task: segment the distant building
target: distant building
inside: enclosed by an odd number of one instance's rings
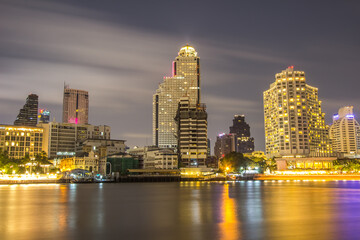
[[[211,156],[209,154],[206,160],[206,164],[207,168],[213,168],[215,169],[219,168],[219,158],[215,156]]]
[[[105,159],[101,161],[98,155],[97,156],[94,152],[90,152],[90,153],[83,154],[82,156],[76,156],[68,158],[61,159],[60,165],[60,169],[62,172],[66,171],[70,171],[76,169],[83,169],[95,174],[97,173],[101,173],[99,169],[105,169],[106,159]]]
[[[339,109],[338,114],[333,115],[333,123],[330,127],[330,138],[332,141],[333,146],[333,150],[341,156],[339,157],[354,157],[360,153],[360,124],[356,121],[353,110],[353,106],[347,106]]]
[[[233,126],[230,127],[230,134],[235,134],[236,136],[236,152],[243,153],[250,153],[254,151],[254,140],[255,139],[250,136],[250,126],[245,121],[245,116],[243,115],[235,115],[233,121]]]
[[[234,134],[227,134],[223,133],[218,135],[216,140],[214,148],[214,152],[215,156],[219,159],[224,157],[226,154],[237,151],[236,150],[236,135]]]
[[[172,77],[164,77],[164,82],[160,84],[153,97],[153,144],[161,148],[177,148],[177,140],[175,137],[177,131],[175,121],[174,119],[177,111],[180,98],[188,95],[190,103],[195,105],[200,103],[200,59],[197,55],[197,53],[193,47],[186,45],[180,49],[178,55],[172,65]]]
[[[43,151],[43,138],[44,132],[43,128],[36,127],[20,126],[4,125],[0,125],[0,149],[4,152],[6,150],[11,158],[19,159],[24,158],[27,153],[31,159],[35,157],[35,156]]]
[[[307,84],[306,85],[305,72],[294,70],[292,66],[275,75],[275,82],[270,85],[270,89],[266,90],[263,95],[264,99],[265,135],[266,149],[266,153],[268,157],[297,157],[329,157],[333,155],[333,152],[329,138],[328,128],[325,123],[325,113],[322,113],[321,102],[318,98],[318,89]]]
[[[155,150],[154,168],[157,169],[178,169],[178,155],[171,149],[161,149],[156,151]]]
[[[31,94],[27,97],[25,105],[23,107],[20,111],[15,121],[14,120],[14,125],[19,126],[31,126],[35,127],[37,123],[38,102],[38,96],[35,94]]]
[[[89,95],[87,91],[79,90],[75,89],[71,89],[67,86],[64,87],[63,106],[63,123],[87,124],[88,124],[89,101]]]
[[[84,141],[88,139],[110,139],[110,134],[111,128],[105,125],[97,126],[86,124],[65,123],[52,122],[48,123],[41,123],[37,126],[44,128],[44,143],[43,148],[47,153],[49,158],[63,158],[68,157],[75,156],[77,149],[81,148]]]
[[[50,121],[50,111],[49,111],[45,109],[39,109],[38,117],[39,121],[37,122],[42,123],[49,123]]]
[[[177,169],[178,167],[178,157],[177,153],[174,152],[174,149],[167,148],[165,149],[158,148],[157,146],[147,146],[145,147],[138,147],[131,149],[127,151],[130,155],[135,156],[139,159],[139,168],[142,169]]]
[[[176,134],[178,142],[177,145],[180,164],[181,167],[196,167],[205,166],[205,161],[207,157],[208,148],[207,143],[208,143],[207,132],[207,115],[206,108],[204,104],[193,104],[188,97],[182,97],[179,102],[178,109],[175,119],[177,127],[177,134]]]
[[[126,149],[125,140],[104,139],[86,139],[86,140],[82,142],[80,148],[76,150],[78,151],[76,152],[83,152],[88,153],[92,151],[97,154],[101,158],[107,157],[107,156],[119,153],[125,153],[125,147]]]

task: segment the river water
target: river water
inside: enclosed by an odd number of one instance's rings
[[[327,240],[336,239],[360,239],[360,181],[316,182],[242,181],[244,182],[202,182],[156,183],[78,184],[0,185],[0,240],[45,239],[181,239],[221,239],[225,240],[238,239],[282,239],[286,240],[305,239]]]

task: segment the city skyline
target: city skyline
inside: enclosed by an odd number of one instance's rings
[[[245,114],[251,127],[255,142],[256,150],[264,150],[264,134],[262,104],[262,92],[267,89],[275,74],[291,64],[305,71],[312,85],[319,88],[319,95],[323,103],[323,110],[326,114],[326,123],[330,124],[334,113],[341,107],[353,104],[356,115],[359,109],[359,99],[356,95],[357,76],[354,72],[358,63],[356,59],[358,33],[352,31],[358,16],[354,15],[357,5],[348,3],[338,7],[348,10],[346,18],[336,11],[336,3],[327,8],[328,12],[317,12],[321,4],[298,6],[299,10],[310,7],[307,12],[309,18],[315,21],[315,26],[306,25],[296,19],[296,15],[290,18],[290,23],[282,22],[278,19],[271,20],[279,27],[273,27],[271,34],[261,25],[261,21],[251,17],[254,23],[248,27],[242,24],[240,29],[251,35],[240,36],[229,31],[225,28],[223,38],[209,35],[201,37],[208,25],[196,25],[185,30],[171,31],[166,27],[161,28],[156,22],[149,21],[153,31],[147,31],[138,27],[145,22],[124,26],[121,19],[112,19],[115,13],[105,7],[95,11],[95,3],[90,3],[87,9],[65,3],[48,3],[45,7],[34,4],[22,5],[5,2],[1,2],[0,28],[9,32],[1,36],[0,60],[2,73],[1,105],[1,123],[12,123],[23,103],[25,97],[31,92],[39,95],[39,107],[49,109],[57,121],[61,121],[62,97],[62,85],[65,80],[74,88],[88,90],[91,97],[89,124],[105,124],[112,127],[112,135],[117,139],[127,139],[130,146],[152,144],[151,122],[152,116],[151,99],[153,93],[164,75],[170,75],[169,61],[173,60],[174,52],[187,43],[194,46],[201,58],[202,78],[202,100],[207,103],[209,118],[209,136],[214,143],[217,133],[226,132],[234,114]],[[277,39],[276,43],[272,43],[270,37],[284,30],[289,32],[287,40]],[[255,26],[263,35],[263,40],[250,41],[249,37],[256,37],[251,31]],[[35,32],[28,32],[24,23],[33,24],[37,27]],[[301,31],[315,32],[310,38],[300,35]],[[68,18],[72,19],[73,26],[64,26]],[[275,3],[271,9],[285,7]],[[72,36],[73,29],[83,29]],[[65,44],[55,38],[62,36]],[[98,39],[103,39],[104,44],[97,44]],[[17,22],[16,18],[22,20],[22,26]],[[99,33],[91,32],[95,26]],[[81,44],[76,38],[85,39]],[[292,24],[294,29],[285,28]],[[295,37],[291,36],[296,32],[300,33]],[[251,4],[246,8],[255,8]],[[214,28],[219,30],[215,23]],[[133,110],[130,106],[136,106]]]

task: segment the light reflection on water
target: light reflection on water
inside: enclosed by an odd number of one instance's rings
[[[360,181],[317,182],[241,181],[239,182],[201,182],[155,183],[103,184],[58,184],[0,185],[0,239],[31,239],[116,239],[120,238],[125,239],[234,239],[331,239],[357,239],[360,232]]]

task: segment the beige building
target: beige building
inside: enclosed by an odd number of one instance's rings
[[[45,152],[47,152],[49,158],[60,158],[72,156],[75,156],[76,149],[82,146],[83,142],[88,139],[110,139],[110,134],[111,128],[105,125],[97,126],[86,124],[64,123],[52,122],[47,123],[41,123],[37,126],[44,128],[44,139],[43,148]]]
[[[79,90],[75,89],[71,89],[67,86],[64,87],[63,106],[63,123],[87,124],[88,124],[89,101],[89,95],[87,91]]]
[[[131,156],[136,156],[139,160],[140,168],[145,169],[177,169],[178,167],[178,156],[174,151],[174,149],[160,149],[159,147],[155,146],[147,146],[143,147],[136,147],[127,151]]]
[[[17,159],[21,159],[27,154],[29,154],[30,158],[34,158],[35,156],[43,151],[43,141],[44,129],[37,127],[20,126],[6,125],[0,125],[0,149],[3,151],[7,151],[10,157]]]
[[[178,167],[178,157],[176,153],[170,149],[163,149],[155,151],[154,168],[157,169],[177,169]]]
[[[304,71],[295,71],[292,66],[275,75],[275,82],[270,85],[270,89],[264,92],[264,109],[266,150],[267,157],[325,157],[332,156],[333,153],[328,134],[328,126],[325,125],[325,113],[322,112],[321,106],[321,102],[318,98],[318,89],[307,84]]]
[[[202,166],[205,167],[205,162],[207,158],[208,147],[207,130],[207,114],[205,105],[199,104],[191,103],[188,97],[181,97],[178,106],[178,110],[175,118],[177,127],[177,132],[176,136],[178,141],[178,151],[179,159],[181,167],[198,167]]]
[[[86,170],[93,173],[99,173],[103,174],[105,173],[106,165],[106,159],[104,159],[100,160],[99,156],[94,153],[95,152],[90,152],[90,153],[83,155],[85,156],[77,157],[65,158],[61,160],[60,164],[60,168],[62,172],[66,171],[70,171],[76,169],[81,169]]]
[[[177,111],[179,101],[181,97],[188,96],[191,104],[196,104],[200,103],[200,59],[197,55],[197,53],[193,47],[186,45],[180,49],[178,55],[172,65],[172,77],[164,77],[164,81],[160,85],[153,97],[153,144],[161,148],[175,148],[177,145],[177,139],[174,137],[177,131],[174,119]]]
[[[354,157],[360,153],[359,149],[360,147],[360,124],[356,121],[353,110],[353,106],[347,106],[339,109],[338,114],[333,115],[333,122],[330,128],[330,137],[332,141],[333,146],[333,150],[341,157]]]

